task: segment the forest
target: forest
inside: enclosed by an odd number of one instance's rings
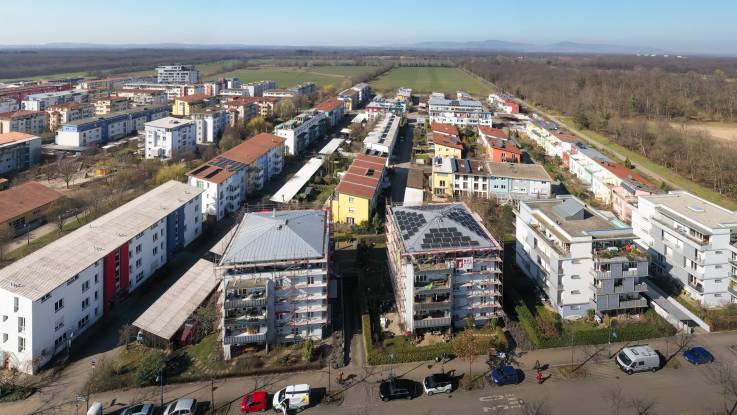
[[[671,122],[712,121],[736,122],[737,115],[737,59],[712,58],[580,57],[567,58],[494,56],[464,59],[459,65],[492,82],[498,87],[534,104],[571,116],[578,127],[592,130],[610,137],[618,144],[637,152],[693,181],[732,198],[737,198],[737,145],[733,142],[714,139],[703,131],[675,127]]]

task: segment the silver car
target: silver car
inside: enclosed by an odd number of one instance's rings
[[[433,395],[439,393],[448,393],[452,392],[453,388],[453,377],[447,374],[443,373],[428,375],[422,382],[424,391],[428,395]]]
[[[121,412],[121,415],[153,415],[154,405],[146,403],[144,404],[140,404],[129,407],[125,409]]]

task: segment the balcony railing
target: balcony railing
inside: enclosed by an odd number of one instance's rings
[[[446,280],[443,281],[439,281],[424,283],[416,283],[414,291],[415,294],[449,294],[451,291],[450,283]],[[416,285],[418,284],[424,284],[422,285]]]
[[[446,301],[414,302],[414,311],[429,311],[442,310],[446,310],[450,309],[451,305],[452,305],[450,300],[444,300]]]
[[[612,275],[611,271],[604,271],[592,269],[592,273],[595,278],[601,280],[614,278]],[[637,269],[629,269],[624,271],[623,269],[621,277],[615,277],[618,278],[635,278],[639,276]]]
[[[426,328],[430,328],[450,326],[451,322],[451,317],[443,317],[441,318],[427,318],[418,320],[414,320],[414,325],[415,329]]]
[[[635,284],[632,290],[626,290],[624,285],[620,285],[614,286],[612,291],[607,291],[601,287],[596,287],[596,294],[598,295],[615,294],[619,294],[633,292],[646,292],[648,289],[646,283],[641,283],[639,284]]]
[[[647,300],[644,298],[639,298],[641,299],[620,301],[620,307],[618,308],[640,308],[647,307]]]
[[[262,344],[266,343],[266,333],[259,333],[255,334],[246,334],[235,336],[224,336],[224,344]]]
[[[224,303],[224,308],[228,309],[232,308],[251,307],[260,307],[266,305],[266,297],[256,298],[245,298],[231,297],[226,299]]]

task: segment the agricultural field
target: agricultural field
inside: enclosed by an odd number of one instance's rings
[[[694,132],[701,131],[705,131],[712,137],[719,140],[733,142],[737,142],[737,123],[723,122],[690,122],[686,123],[672,122],[669,124],[674,128],[685,128]]]
[[[317,66],[315,67],[264,67],[256,69],[243,69],[227,72],[217,74],[217,77],[238,77],[244,82],[250,82],[262,80],[275,80],[279,88],[292,86],[302,82],[313,82],[319,86],[332,85],[339,87],[344,80],[349,80],[353,77],[363,75],[377,68],[373,66]]]
[[[371,82],[372,88],[378,91],[394,91],[401,86],[412,88],[415,94],[428,94],[432,92],[444,92],[448,94],[453,94],[459,90],[464,90],[479,99],[484,99],[491,90],[490,86],[457,68],[439,67],[401,67],[392,70]]]

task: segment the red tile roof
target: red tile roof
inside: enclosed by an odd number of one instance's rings
[[[446,135],[450,135],[457,136],[458,134],[458,130],[456,126],[452,124],[433,122],[431,126],[433,133],[437,132],[438,133]]]
[[[444,135],[438,135],[434,134],[432,139],[434,144],[436,144],[444,146],[458,149],[463,150],[463,145],[457,137]]]
[[[621,164],[613,162],[599,162],[603,167],[622,180],[632,180],[637,181],[647,186],[652,186],[652,183],[637,173]]]
[[[521,150],[514,144],[508,141],[504,141],[504,143],[500,145],[499,144],[501,143],[493,143],[492,141],[491,146],[495,149],[497,149],[516,154],[521,155]]]
[[[578,142],[578,138],[574,135],[570,133],[563,131],[552,131],[552,134],[556,136],[559,140],[570,143],[574,143]]]
[[[40,138],[33,135],[20,132],[9,132],[7,133],[0,134],[0,145],[6,144],[14,142],[31,138]]]
[[[189,103],[194,103],[198,102],[203,101],[206,99],[210,98],[210,96],[206,94],[193,94],[195,95],[190,95],[176,98],[175,100],[177,101],[181,101]]]
[[[213,183],[219,184],[236,173],[230,170],[207,163],[194,169],[187,173],[188,176],[195,177],[199,179]]]
[[[7,190],[0,192],[0,223],[4,223],[17,217],[45,206],[55,201],[63,196],[60,192],[49,188],[39,183],[31,181],[11,188]]]
[[[38,114],[44,114],[46,113],[40,111],[24,110],[20,110],[18,111],[14,111],[2,113],[0,113],[0,119],[7,119],[29,115]]]
[[[507,133],[502,129],[493,128],[488,126],[483,125],[479,125],[478,127],[481,134],[486,136],[490,136],[498,138],[508,139],[509,137]]]
[[[378,191],[385,166],[386,158],[372,155],[359,154],[346,172],[341,181],[336,187],[336,192],[368,199],[372,199]],[[369,169],[374,170],[370,176]]]
[[[286,141],[286,139],[269,133],[262,133],[247,139],[242,143],[218,156],[246,164],[250,164],[268,151],[281,145]]]
[[[319,103],[314,106],[314,108],[320,111],[329,112],[344,106],[344,102],[336,98],[332,98]]]

